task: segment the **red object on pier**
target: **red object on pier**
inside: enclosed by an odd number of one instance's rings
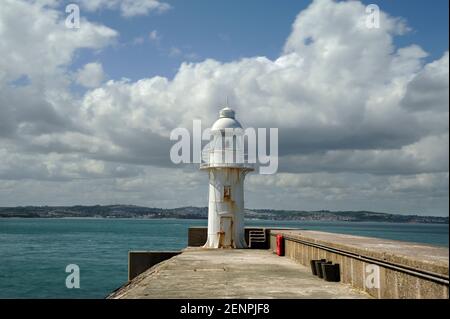
[[[279,256],[284,256],[285,252],[284,251],[284,239],[282,235],[281,234],[277,234],[276,239],[276,254]]]

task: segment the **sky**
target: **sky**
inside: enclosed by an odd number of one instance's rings
[[[227,95],[238,119],[247,127],[275,127],[279,129],[279,169],[276,175],[249,174],[245,186],[245,207],[306,210],[367,210],[405,214],[449,216],[448,36],[448,1],[340,1],[324,0],[308,1],[112,0],[80,0],[71,2],[54,0],[0,0],[0,206],[34,205],[129,204],[157,207],[207,206],[208,178],[196,165],[174,165],[170,160],[170,132],[177,127],[192,128],[192,119],[201,119],[205,125],[212,124]],[[65,7],[75,2],[80,8],[80,29],[67,28]],[[381,10],[379,28],[368,28],[365,23],[368,4],[377,4]]]

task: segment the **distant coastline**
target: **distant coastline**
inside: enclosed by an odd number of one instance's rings
[[[116,218],[155,219],[207,219],[207,215],[208,211],[207,207],[184,207],[169,209],[144,207],[131,205],[102,205],[86,206],[77,205],[75,206],[30,206],[8,207],[0,207],[0,218]],[[368,211],[330,211],[326,210],[314,211],[280,210],[266,209],[246,209],[245,213],[245,217],[249,219],[289,221],[334,221],[357,222],[382,222],[405,223],[448,224],[450,217],[410,215],[406,215],[374,212]]]

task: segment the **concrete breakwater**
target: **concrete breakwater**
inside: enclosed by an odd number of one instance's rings
[[[192,227],[188,233],[188,248],[180,252],[129,252],[129,282],[111,294],[108,298],[223,298],[227,297],[244,298],[376,298],[384,299],[415,298],[431,298],[436,299],[449,298],[449,250],[445,248],[406,242],[297,229],[245,228],[245,238],[249,246],[257,249],[200,249],[207,239],[207,227]],[[310,260],[325,259],[335,264],[339,264],[340,282],[329,283],[315,277],[310,273]],[[208,283],[216,287],[220,286],[225,288],[212,295],[202,292],[202,287]],[[274,290],[272,286],[265,284],[269,277],[276,282],[285,282],[286,290]],[[284,257],[276,256],[277,235],[282,237],[284,249]],[[258,233],[257,242],[252,244],[252,234]],[[215,280],[211,281],[210,273],[217,275]]]
[[[270,244],[271,250],[275,250],[276,240],[276,234],[282,234],[285,244],[285,256],[303,265],[309,265],[311,259],[326,259],[340,265],[341,282],[350,284],[355,288],[366,292],[376,298],[386,299],[409,298],[413,299],[442,298],[449,298],[449,250],[445,248],[413,243],[314,231],[292,230],[270,230]]]

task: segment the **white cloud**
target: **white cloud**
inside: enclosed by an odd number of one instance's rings
[[[449,85],[449,53],[447,51],[442,58],[427,65],[422,69],[420,73],[416,75],[414,79],[408,84],[407,91],[402,102],[404,107],[417,112],[424,111],[422,112],[437,111],[437,113],[444,112],[448,112],[449,108],[449,97],[448,93]]]
[[[1,39],[0,52],[1,57],[0,62],[0,85],[26,74],[33,81],[50,81],[61,68],[71,63],[74,53],[80,49],[100,49],[112,43],[117,36],[117,32],[105,26],[82,20],[83,27],[79,29],[70,29],[65,27],[65,20],[64,11],[53,9],[36,4],[20,1],[4,0],[0,14],[1,25],[0,32]]]
[[[44,5],[40,2],[31,2],[6,0],[2,2],[2,8],[0,12],[0,36],[1,40],[0,49],[0,82],[0,136],[13,136],[20,140],[26,135],[76,129],[72,120],[76,117],[77,109],[73,107],[76,102],[68,89],[71,77],[68,72],[68,68],[76,52],[81,49],[99,50],[104,47],[113,43],[118,33],[110,28],[84,20],[80,29],[69,29],[65,27],[65,19],[64,12]],[[25,76],[28,80],[26,85],[9,85],[14,81]]]
[[[101,63],[88,63],[79,70],[76,75],[76,79],[77,83],[85,87],[90,88],[94,88],[99,86],[103,82],[105,75]]]
[[[0,105],[8,105],[0,110],[0,135],[4,136],[0,151],[13,157],[3,163],[0,178],[14,180],[17,172],[36,180],[53,178],[72,179],[68,190],[84,177],[86,189],[99,188],[98,177],[109,179],[98,198],[131,198],[140,204],[162,203],[173,206],[188,204],[204,190],[205,184],[195,184],[161,200],[156,199],[170,184],[179,184],[178,173],[192,181],[201,174],[169,167],[169,132],[176,127],[190,127],[194,118],[202,119],[205,125],[213,123],[219,106],[229,96],[238,117],[245,126],[278,127],[280,131],[280,172],[279,176],[249,177],[249,206],[294,204],[297,209],[323,208],[323,197],[335,208],[411,211],[416,203],[410,196],[420,197],[426,212],[448,214],[448,189],[441,187],[448,176],[448,51],[440,60],[424,65],[425,51],[416,45],[396,49],[393,38],[407,29],[403,21],[382,13],[380,29],[366,29],[365,24],[365,6],[356,1],[344,2],[317,0],[298,15],[279,58],[252,57],[225,63],[210,59],[195,63],[182,63],[173,79],[162,77],[145,78],[138,81],[112,80],[97,87],[101,80],[87,83],[92,89],[77,101],[67,89],[69,79],[66,68],[78,48],[100,49],[117,35],[113,30],[86,22],[87,29],[80,35],[58,28],[62,23],[54,11],[34,6],[37,16],[28,16],[26,20],[43,19],[45,38],[20,24],[0,31],[3,41],[0,51],[6,60],[0,60],[0,83],[7,83],[25,74],[31,79],[31,85],[23,87],[0,86]],[[21,6],[8,1],[9,6],[0,12],[0,21],[15,20]],[[91,11],[103,5],[117,8],[117,2],[91,1]],[[37,58],[16,38],[31,40]],[[52,85],[43,91],[36,79],[47,77]],[[117,166],[128,167],[129,176],[115,174]],[[187,59],[182,49],[174,47],[171,54]],[[40,174],[22,169],[26,166],[42,167]],[[76,43],[54,42],[52,38],[65,40],[74,36]],[[24,184],[13,184],[16,191],[23,190]],[[88,73],[86,65],[78,74]],[[146,202],[146,198],[155,198],[155,202]],[[24,154],[40,154],[34,158]]]
[[[394,176],[389,178],[388,190],[395,192],[411,193],[415,196],[422,197],[426,195],[434,197],[448,197],[449,186],[449,173],[436,173],[434,174],[421,174],[409,176]]]
[[[132,44],[135,45],[139,45],[144,44],[148,39],[151,43],[155,44],[160,50],[160,44],[162,37],[157,30],[152,30],[145,36],[140,36],[136,37],[132,40]]]
[[[338,3],[318,1],[299,15],[286,45],[287,51],[275,60],[259,57],[224,63],[208,59],[199,63],[183,63],[173,80],[159,77],[132,82],[109,81],[104,87],[87,94],[83,103],[84,121],[113,140],[115,136],[125,136],[110,129],[106,132],[101,128],[118,119],[125,124],[131,137],[146,134],[166,138],[172,128],[179,126],[190,127],[193,118],[203,119],[205,123],[211,123],[216,116],[217,108],[227,94],[236,104],[238,115],[245,124],[257,127],[279,127],[281,136],[281,168],[290,171],[314,170],[361,171],[384,174],[398,170],[411,174],[445,169],[447,158],[438,150],[413,155],[426,143],[432,145],[441,139],[448,142],[448,121],[430,123],[404,107],[404,99],[411,89],[410,83],[424,72],[449,72],[441,67],[422,66],[423,50],[415,45],[395,50],[392,40],[398,29],[399,20],[383,16],[384,25],[373,36],[364,25],[347,28],[348,21],[358,21],[365,13],[365,7],[358,2]],[[295,46],[292,41],[299,28],[307,31],[308,21],[316,21],[314,32],[323,31],[323,40],[310,43],[307,49]],[[326,13],[334,8],[336,12],[326,19],[320,19],[322,5]],[[325,55],[315,54],[329,46],[329,52]],[[345,27],[332,28],[345,20]],[[347,42],[349,37],[355,37],[359,40]],[[175,47],[172,54],[182,54]],[[440,63],[445,65],[446,54]],[[445,95],[445,88],[440,95]]]
[[[448,171],[448,152],[449,138],[448,133],[438,136],[428,136],[415,143],[404,146],[399,149],[380,149],[358,150],[331,150],[306,154],[299,154],[289,155],[283,158],[281,170],[286,171],[299,173],[324,171],[329,172],[353,172],[377,174],[382,175],[397,174],[401,174],[405,175],[410,174],[443,172]]]

